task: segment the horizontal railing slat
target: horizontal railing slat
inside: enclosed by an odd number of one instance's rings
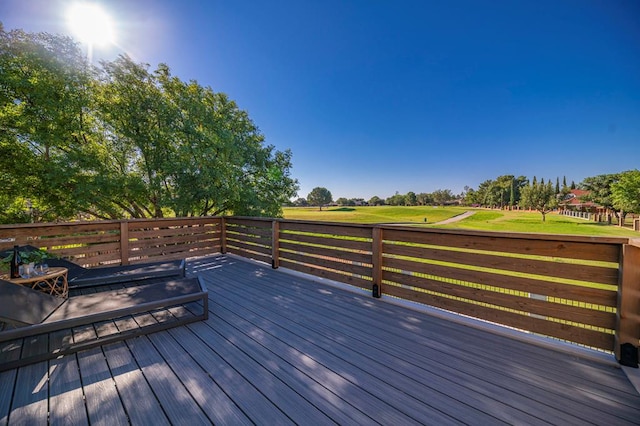
[[[213,235],[218,231],[213,227],[173,227],[171,228],[167,228],[143,230],[129,231],[129,238],[132,239],[156,237],[168,237],[191,236]]]
[[[248,227],[262,229],[271,229],[273,219],[261,218],[248,218],[230,217],[226,217],[225,220],[226,226],[231,227],[239,226],[240,227]]]
[[[354,264],[350,262],[342,262],[335,258],[320,258],[292,252],[282,251],[281,254],[281,259],[292,260],[297,262],[319,266],[325,268],[335,270],[342,271],[348,274],[352,274],[371,277],[372,269],[373,268]]]
[[[271,236],[261,236],[240,234],[229,232],[228,231],[226,235],[228,241],[241,241],[250,242],[267,246],[272,246],[272,240]]]
[[[332,246],[350,250],[366,252],[371,253],[371,241],[352,240],[345,238],[335,238],[330,235],[312,235],[287,232],[280,232],[280,241],[283,242],[305,243]]]
[[[290,242],[286,242],[280,241],[280,249],[283,250],[304,253],[311,255],[339,258],[348,261],[371,264],[372,261],[371,254],[366,254],[342,250],[332,247],[324,247],[312,246],[304,244],[298,244]]]
[[[401,230],[384,228],[384,239],[390,241],[396,241],[470,249],[476,250],[497,251],[529,255],[611,262],[618,263],[620,253],[620,246],[624,239],[610,239],[602,238],[595,240],[589,237],[580,237],[566,236],[552,238],[548,236],[534,236],[528,235],[526,239],[515,234],[492,233],[487,235],[473,235],[473,233],[463,231],[456,233],[439,230],[422,230],[418,229],[408,230]]]
[[[270,263],[272,257],[253,251],[251,252],[249,251],[238,249],[234,247],[229,247],[228,252],[239,256],[257,260],[267,263]]]
[[[612,285],[616,285],[618,281],[618,269],[609,267],[565,263],[523,258],[510,257],[498,255],[484,254],[436,249],[432,248],[409,246],[385,243],[383,247],[383,253],[390,255],[412,257],[418,259],[426,259],[433,261],[447,262],[478,267],[554,277]]]
[[[260,245],[246,243],[242,241],[236,240],[227,240],[227,248],[235,248],[239,250],[249,251],[253,251],[261,253],[265,255],[271,255],[271,248]]]
[[[280,262],[281,267],[316,276],[362,288],[371,288],[371,281],[362,278],[358,276],[341,274],[341,273],[321,268],[314,265],[309,265],[297,263],[286,259],[281,259]]]
[[[396,297],[417,302],[480,319],[501,324],[509,323],[512,327],[585,345],[601,349],[611,350],[614,338],[612,334],[606,334],[597,331],[561,323],[554,322],[530,316],[503,311],[423,292],[417,292],[406,288],[384,285],[384,293]]]
[[[509,290],[526,292],[551,297],[567,299],[582,303],[597,304],[611,307],[615,307],[617,302],[617,292],[613,290],[607,290],[583,286],[566,284],[529,278],[506,275],[468,269],[459,269],[436,265],[430,265],[422,273],[465,282],[470,282]],[[407,270],[413,272],[421,272],[413,269],[413,263],[407,263],[408,261],[392,259],[385,259],[386,265],[394,269]]]
[[[359,226],[340,224],[318,224],[307,222],[303,223],[299,222],[280,221],[280,231],[294,231],[321,234],[363,238],[371,238],[371,226]]]
[[[615,313],[564,304],[550,302],[531,297],[527,294],[523,295],[507,294],[475,287],[456,284],[420,277],[384,271],[383,280],[411,286],[430,291],[444,294],[455,297],[467,299],[480,303],[492,304],[501,307],[564,320],[614,330],[616,317]]]
[[[228,235],[234,234],[241,235],[253,236],[267,238],[271,237],[271,228],[255,228],[235,226],[229,226],[226,230]]]

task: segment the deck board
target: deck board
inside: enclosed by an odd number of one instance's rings
[[[421,418],[427,416],[441,424],[455,423],[455,417],[446,414],[456,411],[457,420],[467,422],[476,419],[484,423],[497,420],[480,411],[467,409],[456,399],[448,397],[415,380],[415,370],[410,378],[402,374],[396,375],[391,369],[392,359],[378,360],[374,352],[372,356],[364,356],[351,349],[330,341],[318,333],[312,334],[309,330],[287,321],[287,317],[270,311],[268,319],[250,311],[243,311],[241,306],[242,300],[253,302],[247,293],[225,301],[225,305],[232,303],[239,304],[234,309],[261,329],[267,331],[271,336],[285,341],[292,347],[321,364],[334,366],[334,372],[342,373],[346,372],[353,377],[352,383],[365,389],[369,389],[379,400],[378,404],[385,402],[394,407],[400,407],[403,414],[409,417],[406,421],[420,422]],[[313,339],[305,338],[311,334]],[[408,393],[413,398],[406,398]],[[221,292],[218,297],[224,297]]]
[[[578,417],[586,421],[610,418],[601,414],[602,410],[614,416],[618,413],[618,404],[624,404],[631,394],[630,404],[636,403],[632,393],[608,389],[604,392],[600,390],[601,380],[610,378],[604,369],[587,372],[592,379],[597,372],[598,386],[575,387],[586,382],[584,378],[568,376],[571,385],[567,384],[567,375],[550,374],[546,372],[548,364],[543,364],[529,360],[526,368],[503,369],[502,364],[514,361],[498,354],[479,361],[476,353],[458,353],[455,358],[446,354],[457,344],[456,340],[447,340],[448,334],[436,333],[444,343],[435,346],[433,351],[425,353],[425,349],[433,345],[429,339],[420,342],[421,353],[413,352],[404,355],[398,348],[406,347],[410,350],[416,348],[416,330],[404,331],[395,324],[386,335],[380,326],[373,334],[366,336],[366,345],[362,346],[361,353],[370,354],[372,344],[377,344],[378,349],[392,352],[392,357],[386,361],[396,364],[404,359],[407,364],[402,368],[414,374],[430,364],[434,374],[446,373],[454,381],[444,387],[460,396],[460,389],[456,390],[456,383],[476,384],[475,393],[490,392],[492,383],[497,386],[493,388],[498,407],[505,396],[510,396],[512,403],[524,404],[533,415],[543,414],[546,418],[552,416],[558,420]],[[360,342],[371,315],[364,315],[359,323],[351,303],[347,306],[350,312],[337,312],[337,304],[322,307],[317,317],[310,316],[311,304],[290,303],[285,306],[295,314],[294,318],[309,318],[305,321],[310,329],[308,334],[327,333],[333,333],[334,342],[328,346],[333,347],[354,329],[352,337]],[[268,280],[263,280],[257,300],[253,300],[264,310],[269,310],[272,305],[268,300],[269,296],[278,298],[277,309],[282,309],[286,302],[286,290],[280,289],[273,293],[267,293]],[[225,289],[221,292],[234,292],[240,294],[239,299],[251,297],[243,285]],[[385,320],[386,325],[402,317],[400,311]],[[592,399],[596,407],[584,406],[585,399]],[[635,421],[633,415],[626,415],[622,411],[621,416],[629,421]],[[525,386],[527,390],[521,401],[516,401]],[[342,322],[344,318],[349,318],[350,327],[346,328]],[[600,398],[611,397],[613,393],[615,399],[602,402]],[[530,365],[536,365],[535,374],[531,374]],[[487,366],[492,363],[497,366],[487,371]],[[480,382],[474,383],[473,376],[479,376]],[[458,341],[466,341],[472,336],[467,336]],[[428,382],[433,383],[434,377],[429,377]],[[535,349],[529,345],[523,349]],[[334,329],[327,330],[333,324]],[[461,363],[458,357],[464,357]],[[568,410],[572,415],[565,415]],[[470,330],[477,334],[478,330]],[[530,418],[527,423],[534,422]]]
[[[210,319],[0,373],[0,424],[257,424],[605,424],[640,424],[640,396],[620,369],[453,322],[373,298],[364,293],[350,292],[232,257],[214,256],[188,262],[189,275],[201,274],[209,289]],[[35,351],[64,339],[80,341],[87,336],[100,335],[191,314],[189,304],[42,336],[25,342],[20,351]],[[16,357],[17,351],[7,350],[0,357]]]
[[[147,336],[139,339],[131,339],[126,343],[163,408],[171,423],[177,425],[188,425],[207,424],[212,422],[206,415],[162,357],[153,346]]]
[[[191,395],[211,420],[216,424],[250,425],[252,423],[233,401],[189,354],[179,342],[167,333],[155,333],[149,337],[167,364],[183,382]]]
[[[289,418],[263,394],[258,391],[250,382],[232,367],[216,352],[210,347],[197,335],[190,330],[184,328],[171,329],[169,333],[188,348],[189,353],[194,359],[227,395],[231,395],[234,401],[252,422],[267,424],[294,424]]]
[[[49,364],[49,379],[50,383],[49,390],[49,421],[51,425],[86,424],[88,421],[84,402],[79,370],[76,357],[65,357],[52,360]],[[72,330],[62,330],[50,334],[50,346],[59,348],[60,342],[67,340],[72,339]]]
[[[136,424],[168,425],[170,423],[164,412],[160,403],[155,396],[154,391],[144,377],[143,373],[124,342],[117,342],[104,347],[104,353],[111,372],[131,423]]]
[[[339,352],[343,359],[358,359],[357,363],[361,368],[364,364],[363,360],[376,362],[367,364],[374,371],[381,369],[391,369],[391,377],[402,377],[402,382],[393,380],[395,386],[400,386],[404,383],[413,395],[429,395],[428,401],[421,401],[424,405],[433,404],[441,409],[448,405],[450,411],[463,420],[464,406],[475,407],[476,410],[468,409],[467,420],[482,421],[484,413],[477,413],[488,405],[494,406],[494,410],[500,410],[504,416],[513,421],[517,420],[532,424],[544,423],[532,415],[528,415],[518,408],[536,409],[536,414],[540,413],[539,408],[529,400],[519,401],[512,407],[501,402],[506,396],[513,397],[510,393],[486,381],[475,379],[471,376],[466,376],[444,364],[434,365],[433,371],[425,368],[425,364],[420,362],[421,353],[408,354],[395,350],[398,339],[394,336],[388,336],[388,339],[373,342],[374,338],[368,338],[366,342],[355,337],[338,332],[331,328],[331,320],[315,321],[311,318],[305,320],[307,330],[299,329],[300,334],[322,335],[331,340],[324,342],[326,347],[337,348],[341,346],[348,349]],[[304,311],[298,311],[295,316],[304,317]],[[406,379],[408,372],[415,383]],[[484,421],[496,421],[496,418],[485,418]],[[561,417],[563,413],[559,411],[555,415]],[[343,325],[336,321],[338,327]],[[468,391],[470,386],[474,392]],[[458,383],[465,383],[464,387]],[[439,400],[433,396],[440,396]]]

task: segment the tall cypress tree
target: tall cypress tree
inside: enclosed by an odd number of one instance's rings
[[[512,178],[510,189],[510,199],[509,204],[512,209],[515,204],[515,189],[514,185],[515,185],[514,181]]]

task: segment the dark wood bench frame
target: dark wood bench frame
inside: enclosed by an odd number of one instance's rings
[[[0,371],[6,370],[129,338],[158,331],[208,318],[208,294],[205,284],[198,278],[189,278],[169,279],[163,278],[152,280],[142,280],[129,287],[74,296],[64,299],[48,295],[4,280],[0,280],[0,294],[2,301],[0,308],[0,320],[18,327],[0,331],[0,344],[84,325],[107,321],[160,309],[196,302],[201,302],[202,313],[196,313],[184,317],[142,326],[78,343],[66,343],[39,354],[12,360],[0,362]],[[119,308],[113,306],[114,300],[120,300],[124,306]],[[87,308],[79,309],[85,303],[92,303],[88,314]]]

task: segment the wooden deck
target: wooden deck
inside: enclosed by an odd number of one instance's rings
[[[373,298],[304,279],[230,257],[219,256],[190,262],[188,272],[204,276],[209,290],[209,320],[97,348],[0,374],[0,424],[153,424],[403,424],[587,424],[610,425],[640,424],[640,396],[621,370],[448,321]],[[152,321],[152,316],[137,316],[136,321]],[[101,332],[84,328],[73,333]],[[123,324],[105,324],[101,327],[119,327]]]

